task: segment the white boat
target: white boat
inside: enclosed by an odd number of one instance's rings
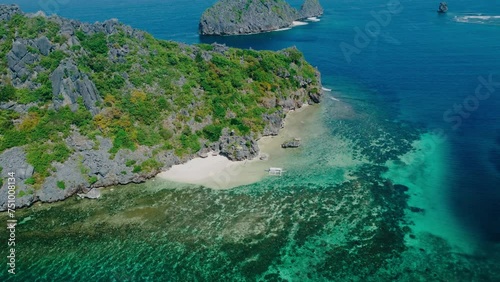
[[[269,174],[269,175],[274,176],[282,176],[283,172],[285,172],[282,168],[272,167],[267,170]]]

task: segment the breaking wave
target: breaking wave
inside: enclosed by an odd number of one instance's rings
[[[456,22],[465,23],[479,24],[494,25],[500,25],[500,15],[493,15],[473,14],[469,14],[471,15],[455,16],[454,19]]]

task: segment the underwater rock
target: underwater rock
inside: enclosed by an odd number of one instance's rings
[[[397,184],[393,186],[395,190],[398,190],[402,192],[406,192],[410,189],[409,188],[403,185]]]
[[[424,213],[425,211],[424,209],[416,207],[410,207],[410,211],[414,213]]]

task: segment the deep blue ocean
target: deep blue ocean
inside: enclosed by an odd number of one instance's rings
[[[467,237],[472,237],[478,245],[489,246],[500,243],[500,0],[450,1],[448,14],[437,14],[438,1],[338,0],[322,0],[326,12],[319,22],[314,22],[285,31],[238,37],[200,37],[197,33],[199,17],[215,0],[153,0],[131,1],[89,0],[85,1],[67,0],[14,1],[25,11],[32,12],[39,10],[89,22],[102,21],[114,17],[125,23],[151,33],[158,38],[189,43],[224,43],[232,47],[277,50],[294,45],[303,52],[307,60],[321,72],[324,86],[333,89],[332,97],[354,104],[375,106],[378,111],[385,113],[385,118],[394,122],[405,121],[426,131],[438,132],[445,137],[446,152],[430,152],[443,155],[438,164],[441,182],[429,184],[429,189],[440,189],[440,210],[452,219]],[[429,150],[438,150],[441,146],[430,145]],[[301,1],[289,0],[295,6],[299,6]]]

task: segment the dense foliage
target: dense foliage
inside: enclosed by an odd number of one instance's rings
[[[156,146],[163,150],[173,150],[180,156],[199,151],[205,142],[214,142],[219,139],[225,127],[239,135],[258,134],[266,127],[261,115],[277,112],[280,106],[275,106],[277,100],[288,99],[300,86],[301,80],[316,82],[316,71],[305,61],[298,49],[290,48],[280,52],[243,50],[221,47],[223,51],[216,51],[213,45],[190,46],[178,43],[154,39],[151,35],[144,33],[142,38],[127,35],[120,25],[111,35],[100,32],[91,33],[78,30],[75,35],[79,43],[68,48],[61,48],[69,39],[67,35],[63,35],[57,23],[50,18],[16,15],[9,21],[0,23],[0,51],[2,75],[0,86],[0,102],[13,101],[31,106],[27,114],[21,114],[4,109],[0,113],[0,152],[16,146],[26,146],[28,161],[35,166],[38,178],[49,176],[52,161],[64,161],[71,153],[63,140],[70,135],[72,128],[77,127],[81,133],[92,138],[99,135],[113,139],[112,155],[123,149],[135,150],[139,145]],[[62,97],[53,97],[50,76],[63,60],[70,58],[78,65],[79,71],[88,75],[95,84],[102,99],[99,113],[93,117],[80,99],[77,111],[72,111],[68,106],[55,110],[50,107],[53,100]],[[34,39],[45,35],[55,47],[46,57],[33,48],[28,48],[29,52],[37,54],[39,59],[30,68],[38,68],[34,81],[38,84],[38,88],[13,87],[7,72],[6,54],[11,50],[13,38]],[[134,171],[149,171],[161,166],[153,159],[134,166]],[[119,58],[110,55],[119,52],[125,54]]]

